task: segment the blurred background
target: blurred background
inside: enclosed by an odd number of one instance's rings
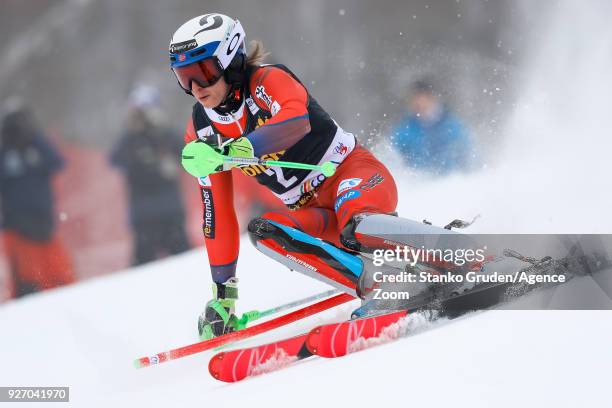
[[[5,241],[0,269],[0,301],[44,288],[65,284],[116,271],[202,245],[200,204],[196,185],[178,166],[184,128],[191,115],[192,98],[182,93],[168,67],[168,42],[175,29],[189,18],[209,12],[220,12],[240,19],[249,39],[260,39],[271,54],[267,61],[290,66],[326,110],[347,130],[389,162],[400,157],[403,170],[411,177],[442,178],[456,172],[486,172],[497,163],[501,149],[505,144],[510,113],[516,109],[525,77],[523,67],[534,55],[533,44],[562,5],[555,1],[536,2],[507,0],[402,1],[328,0],[295,1],[91,0],[2,0],[0,18],[0,103],[3,125],[0,189]],[[236,202],[242,226],[261,209],[277,204],[250,179],[240,176],[241,190]],[[459,143],[460,158],[414,141],[428,134],[443,143]],[[24,188],[43,192],[36,206],[23,205]],[[38,173],[28,174],[23,165],[36,167]],[[44,267],[22,266],[35,259]],[[592,0],[593,5],[609,10],[607,5]],[[157,219],[157,230],[146,229]],[[47,282],[38,287],[31,282]]]

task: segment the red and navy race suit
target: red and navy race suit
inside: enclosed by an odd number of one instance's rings
[[[298,79],[285,67],[278,64],[247,68],[247,85],[241,108],[230,114],[221,114],[198,103],[194,105],[192,119],[188,124],[185,137],[186,143],[199,139],[214,145],[221,145],[232,139],[244,136],[251,141],[256,156],[261,158],[315,164],[331,161],[339,165],[335,174],[328,179],[319,171],[280,168],[257,165],[240,168],[241,172],[269,188],[287,206],[289,210],[266,213],[262,217],[290,226],[339,245],[339,231],[354,214],[365,211],[386,213],[394,211],[397,203],[397,193],[394,181],[387,169],[368,151],[357,144],[354,136],[340,128],[310,95]],[[239,249],[239,230],[233,203],[233,186],[231,170],[213,174],[200,180],[201,195],[204,205],[204,220],[203,227],[213,280],[221,284],[234,275]]]

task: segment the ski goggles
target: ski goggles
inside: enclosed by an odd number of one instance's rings
[[[223,75],[223,70],[218,59],[215,57],[214,57],[201,60],[185,66],[177,67],[171,67],[182,89],[187,92],[191,92],[193,82],[197,83],[200,87],[208,87],[214,85]]]

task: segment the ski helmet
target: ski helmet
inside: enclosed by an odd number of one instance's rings
[[[240,89],[246,67],[245,33],[240,22],[222,14],[214,13],[196,17],[188,21],[178,28],[171,38],[169,49],[171,69],[175,75],[180,86],[186,93],[191,94],[192,81],[203,87],[212,86],[223,76],[232,89]]]

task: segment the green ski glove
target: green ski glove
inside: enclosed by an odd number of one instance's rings
[[[186,144],[182,151],[182,162],[183,167],[188,173],[197,178],[206,177],[211,174],[223,170],[223,157],[219,152],[209,145],[199,140]]]
[[[235,166],[240,166],[239,164],[225,163],[228,165],[224,167],[224,155],[209,145],[199,140],[195,140],[185,145],[182,152],[182,162],[183,167],[188,173],[197,178],[203,178],[213,173],[225,170]],[[254,158],[254,150],[250,141],[246,137],[241,137],[230,143],[225,147],[225,152],[228,157],[243,158]]]
[[[254,150],[252,145],[249,139],[245,137],[241,137],[236,139],[228,145],[227,154],[229,157],[248,158],[254,158]]]

